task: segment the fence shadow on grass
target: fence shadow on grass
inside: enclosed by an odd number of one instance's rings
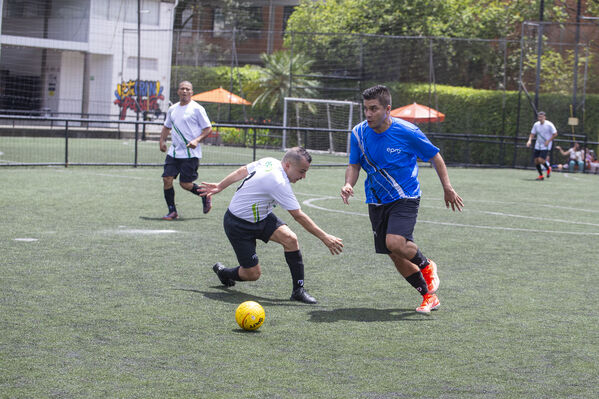
[[[331,323],[339,321],[375,322],[404,320],[411,321],[424,321],[431,320],[431,318],[415,313],[414,309],[399,309],[395,308],[387,309],[359,308],[340,308],[329,310],[316,310],[309,312],[311,322],[322,323]]]

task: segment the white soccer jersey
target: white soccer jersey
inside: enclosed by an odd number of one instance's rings
[[[555,127],[552,122],[545,120],[542,125],[539,121],[535,122],[530,133],[536,135],[535,150],[547,150],[551,149],[553,141],[547,147],[545,144],[546,141],[550,139],[553,134],[557,132]]]
[[[198,145],[194,150],[186,147],[189,142],[199,136],[204,128],[212,126],[204,108],[193,100],[189,103],[182,106],[178,103],[174,104],[168,109],[165,121],[163,125],[171,130],[171,144],[168,150],[167,154],[175,158],[201,158],[202,154],[201,145]]]
[[[287,210],[295,210],[301,208],[292,190],[290,182],[286,174],[280,161],[273,158],[264,158],[246,165],[249,175],[242,181],[232,199],[228,208],[231,213],[235,216],[253,223],[262,220],[271,213],[276,204]]]

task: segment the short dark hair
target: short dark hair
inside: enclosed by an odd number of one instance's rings
[[[544,111],[539,111],[537,115],[544,115],[542,116],[546,115]]]
[[[377,85],[367,89],[363,91],[362,96],[364,100],[370,100],[377,99],[382,106],[385,107],[388,105],[391,105],[391,97],[389,89],[385,86],[381,85]]]
[[[299,162],[302,158],[311,163],[312,161],[312,157],[304,147],[293,147],[288,150],[285,154],[282,161]]]

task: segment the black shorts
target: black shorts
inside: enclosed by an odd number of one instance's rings
[[[274,232],[281,226],[287,224],[271,213],[264,219],[256,223],[253,223],[237,217],[227,210],[224,216],[223,223],[225,232],[236,254],[240,267],[249,268],[256,266],[259,262],[256,252],[256,239],[260,239],[264,242],[267,243]]]
[[[403,236],[409,241],[413,241],[413,233],[418,213],[420,198],[401,199],[391,203],[380,205],[369,204],[369,215],[374,235],[375,253],[389,254],[390,252],[386,245],[386,238],[387,234],[391,234]]]
[[[198,177],[199,158],[175,158],[167,154],[164,166],[162,177],[172,177],[176,178],[180,174],[179,182],[194,182]]]
[[[539,150],[535,149],[534,152],[534,158],[540,158],[545,159],[547,158],[548,150]]]

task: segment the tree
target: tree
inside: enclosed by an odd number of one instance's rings
[[[278,51],[271,54],[262,54],[261,58],[265,65],[260,78],[259,83],[262,92],[256,99],[253,104],[254,106],[266,104],[271,111],[275,110],[280,114],[285,97],[293,96],[298,97],[315,97],[317,94],[316,88],[320,83],[314,79],[305,77],[309,73],[310,67],[315,61],[308,58],[302,53],[298,53],[291,56],[289,52],[283,51]],[[296,103],[295,108],[297,125],[299,125],[301,103]],[[300,133],[298,130],[297,134],[298,146],[301,141]],[[308,107],[311,112],[315,112],[311,103]]]
[[[337,77],[345,76],[376,81],[430,82],[436,80],[445,84],[461,85],[492,89],[502,86],[505,72],[519,71],[519,57],[518,44],[508,44],[499,40],[520,38],[522,21],[537,20],[539,12],[538,0],[364,0],[328,0],[324,2],[302,1],[289,20],[284,44],[295,52],[304,52]],[[546,3],[544,15],[546,20],[563,21],[568,17],[561,0]],[[507,87],[514,87],[516,81],[507,79]],[[475,39],[493,39],[495,42],[486,42]],[[457,40],[475,38],[471,41]],[[318,34],[306,32],[324,32]]]
[[[442,1],[434,0],[329,0],[325,2],[302,1],[288,20],[288,31],[303,32],[353,33],[418,36],[436,36],[470,38],[483,38],[492,39],[518,36],[520,23],[526,20],[538,20],[539,9],[538,0],[446,0]],[[545,19],[558,22],[564,21],[567,16],[564,10],[565,1],[558,1],[551,6],[545,6]]]
[[[180,0],[175,10],[174,27],[175,30],[182,29],[187,26],[194,30],[200,29],[200,21],[206,11],[211,10],[213,13],[217,8],[222,14],[225,29],[230,30],[235,29],[239,35],[243,38],[251,31],[262,29],[261,16],[257,14],[261,12],[261,7],[253,7],[253,2],[248,0]],[[210,19],[214,19],[214,15],[210,14]]]

